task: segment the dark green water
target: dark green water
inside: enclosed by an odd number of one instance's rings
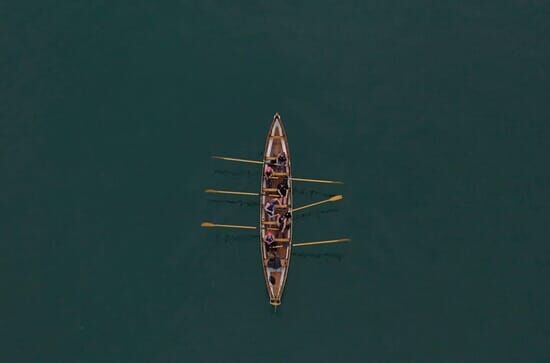
[[[108,1],[69,1],[55,6],[36,1],[21,5],[0,4],[0,173],[1,356],[3,362],[546,362],[550,361],[550,249],[549,245],[550,177],[547,161],[550,132],[549,42],[550,6],[544,1],[507,1],[481,5],[476,2],[399,1],[331,2],[250,2],[238,5],[220,1],[136,2],[121,5]],[[341,187],[296,184],[295,204],[301,205],[333,193],[344,193],[344,202],[311,210],[295,220],[295,240],[302,241],[350,236],[352,244],[296,250],[281,308],[275,314],[268,303],[259,261],[258,242],[252,233],[203,230],[198,226],[203,220],[256,225],[259,211],[255,199],[209,197],[201,192],[210,187],[255,191],[260,187],[256,168],[210,160],[212,154],[259,158],[273,113],[280,112],[288,130],[295,176],[339,179],[347,183]]]

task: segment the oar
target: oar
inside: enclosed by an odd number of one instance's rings
[[[335,202],[343,199],[343,196],[341,195],[336,195],[328,199],[321,201],[309,204],[298,208],[295,208],[291,211],[294,212],[322,204],[331,202]]]
[[[339,243],[348,242],[352,240],[348,238],[344,238],[340,239],[328,240],[311,242],[292,244],[293,247],[299,247],[316,245],[327,244]]]
[[[293,177],[289,178],[293,181],[304,182],[320,183],[329,184],[344,184],[342,183],[344,182],[327,180],[316,179],[298,178]],[[229,161],[256,164],[264,164],[264,162],[256,160],[244,159],[228,157],[218,156],[212,156],[212,158],[217,159]]]
[[[208,228],[226,228],[245,229],[249,229],[254,230],[257,228],[254,226],[232,225],[220,224],[216,224],[209,222],[203,222],[202,224],[201,222],[201,227]]]
[[[272,194],[268,193],[270,192],[265,193],[245,192],[233,191],[223,190],[207,189],[206,188],[205,193],[218,194],[238,195],[251,196],[267,195],[269,196],[276,192],[272,192]],[[269,189],[265,188],[264,191],[270,191]],[[276,195],[272,195],[277,198],[280,196]],[[272,190],[276,191],[276,188]]]
[[[292,181],[305,182],[319,183],[330,184],[342,184],[344,183],[339,181],[323,180],[315,179],[297,178],[292,177],[290,178]]]
[[[347,238],[343,238],[341,239],[327,240],[310,242],[300,243],[292,243],[293,248],[294,247],[300,247],[317,245],[328,244],[342,243],[351,241],[351,239]],[[287,247],[283,245],[279,245],[271,248],[282,248]],[[285,242],[287,241],[283,241],[281,242]]]
[[[259,194],[260,193],[246,192],[230,191],[224,190],[206,189],[205,192],[207,193],[220,194],[239,195],[254,196],[258,196]]]
[[[240,162],[245,163],[260,164],[264,164],[262,163],[264,162],[260,161],[245,159],[234,158],[228,157],[216,156],[212,156],[212,158],[217,159],[229,161]]]

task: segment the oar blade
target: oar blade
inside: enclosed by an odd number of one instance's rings
[[[293,212],[296,212],[304,209],[309,208],[323,204],[331,202],[335,202],[343,199],[343,196],[341,195],[336,195],[328,199],[313,203],[309,204],[296,208],[293,209]]]

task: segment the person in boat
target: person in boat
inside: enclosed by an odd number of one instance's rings
[[[274,253],[270,253],[269,258],[267,262],[267,267],[272,270],[276,271],[280,270],[283,265],[281,259]]]
[[[288,179],[286,176],[281,183],[277,186],[277,191],[279,195],[281,198],[283,204],[286,204],[286,198],[288,191],[289,188],[288,183]]]
[[[274,171],[271,165],[267,164],[266,163],[264,170],[264,175],[266,182],[267,187],[270,188],[271,188],[272,182],[271,176],[272,176]]]
[[[285,229],[290,226],[292,215],[290,211],[288,210],[287,209],[286,213],[279,215],[278,219],[278,223],[281,233],[284,233]]]
[[[273,199],[265,203],[264,207],[264,211],[268,214],[269,217],[271,217],[275,216],[275,206],[280,202],[276,199]]]
[[[272,232],[270,231],[269,231],[265,234],[264,239],[264,241],[266,244],[269,249],[274,243],[275,241],[275,238]]]
[[[277,158],[277,162],[279,166],[286,166],[287,160],[286,153],[283,151],[282,151],[278,154]]]

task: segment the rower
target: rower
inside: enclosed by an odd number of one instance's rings
[[[279,166],[285,166],[287,162],[287,158],[285,153],[286,152],[282,151],[278,154],[277,158],[277,162]]]
[[[284,233],[285,230],[290,224],[292,216],[291,212],[287,210],[287,212],[283,214],[279,215],[278,219],[278,223],[281,233]]]
[[[264,207],[264,211],[267,212],[267,213],[269,217],[273,217],[275,214],[275,204],[280,202],[276,199],[273,199],[265,203]]]
[[[282,262],[280,258],[275,254],[274,253],[270,253],[270,256],[267,262],[267,267],[272,270],[277,271],[282,267]]]
[[[288,183],[288,178],[286,177],[285,176],[283,180],[277,187],[277,191],[279,195],[283,201],[283,204],[285,204],[285,199],[284,199],[286,196],[289,188]]]
[[[271,176],[272,176],[274,171],[272,167],[268,164],[266,164],[264,170],[264,175],[266,182],[267,187],[270,188],[271,186],[272,181],[271,180]]]
[[[275,242],[275,238],[272,232],[270,231],[269,231],[265,234],[264,239],[264,241],[266,244],[268,248]]]

